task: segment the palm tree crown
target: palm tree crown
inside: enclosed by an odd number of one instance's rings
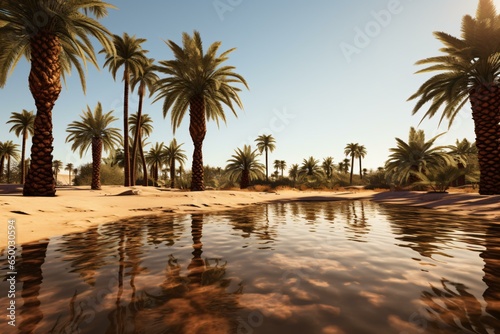
[[[425,104],[430,104],[423,117],[432,117],[442,109],[441,120],[448,119],[450,126],[458,113],[469,99],[472,109],[472,116],[474,121],[479,164],[481,172],[480,189],[480,194],[500,194],[500,155],[498,143],[500,139],[500,84],[499,80],[500,74],[500,18],[497,14],[492,0],[480,0],[475,18],[468,15],[464,16],[462,22],[462,37],[458,38],[442,32],[434,32],[435,37],[445,46],[441,49],[444,55],[428,58],[418,61],[416,65],[430,65],[416,73],[439,72],[424,83],[409,99],[418,99],[412,114],[417,113]]]
[[[324,175],[321,167],[319,164],[319,160],[315,159],[312,156],[307,159],[303,159],[303,162],[299,170],[299,176],[304,177],[309,177],[318,178]]]
[[[29,135],[33,136],[34,132],[34,123],[35,117],[34,112],[23,109],[21,113],[13,112],[8,122],[13,124],[9,132],[15,131],[14,132],[17,137],[22,136],[22,143],[21,160],[20,164],[21,168],[21,172],[20,181],[23,185],[25,181],[25,157],[26,143]]]
[[[228,59],[228,55],[235,49],[228,50],[217,56],[221,42],[216,42],[210,45],[206,53],[204,52],[200,35],[196,30],[192,36],[183,32],[183,48],[170,40],[165,42],[173,52],[176,59],[165,61],[160,61],[157,71],[168,76],[159,80],[156,85],[158,94],[155,101],[163,99],[163,114],[165,118],[171,108],[171,120],[174,131],[179,127],[189,107],[190,121],[189,131],[194,145],[192,168],[192,179],[191,190],[198,191],[204,190],[202,145],[206,132],[206,120],[215,120],[219,125],[219,119],[226,121],[223,105],[228,106],[235,116],[234,102],[238,108],[243,109],[238,93],[242,90],[232,85],[239,82],[248,88],[246,81],[242,76],[234,72],[234,66],[220,66]]]
[[[250,145],[244,145],[243,149],[237,148],[231,159],[227,160],[228,163],[226,169],[230,180],[235,181],[239,180],[241,189],[246,189],[249,185],[251,180],[257,179],[263,176],[264,169],[264,165],[257,160],[259,154],[257,149],[253,150]]]
[[[385,166],[386,171],[393,174],[393,180],[397,183],[405,184],[417,180],[410,180],[414,173],[419,173],[426,174],[429,168],[436,167],[439,165],[444,165],[448,163],[452,163],[452,158],[444,152],[445,146],[434,146],[435,141],[441,134],[434,137],[425,142],[425,135],[423,130],[416,130],[412,127],[410,130],[408,142],[396,137],[397,147],[389,149],[392,153],[386,163]]]
[[[28,82],[37,110],[35,121],[30,163],[31,163],[23,190],[24,196],[53,196],[55,192],[55,182],[52,170],[53,137],[52,132],[52,110],[61,90],[61,77],[70,72],[73,66],[77,69],[84,91],[85,85],[84,65],[89,61],[98,67],[92,43],[88,36],[94,36],[111,54],[115,50],[109,38],[110,32],[96,20],[107,15],[107,10],[113,6],[100,0],[90,1],[68,1],[26,0],[22,1],[6,0],[1,2],[0,19],[0,87],[4,86],[9,74],[23,55],[31,62],[31,67]],[[33,18],[42,18],[37,24],[33,24]],[[87,14],[93,15],[94,19]]]
[[[112,115],[113,111],[103,114],[101,103],[99,101],[93,113],[88,105],[81,116],[81,121],[75,121],[68,125],[67,131],[69,134],[66,139],[66,142],[72,142],[71,150],[75,151],[78,150],[81,158],[89,148],[92,147],[92,155],[93,171],[91,189],[100,189],[100,170],[102,150],[113,152],[116,147],[121,144],[122,139],[119,128],[110,127],[111,123],[118,119]]]

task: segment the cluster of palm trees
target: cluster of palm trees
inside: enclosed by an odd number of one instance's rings
[[[397,146],[390,149],[391,154],[385,165],[385,173],[389,183],[397,187],[414,186],[421,186],[430,187],[435,191],[444,191],[451,185],[463,186],[467,182],[474,184],[478,182],[479,177],[477,159],[477,147],[466,139],[456,141],[456,145],[444,146],[434,146],[435,142],[442,134],[436,136],[426,141],[423,130],[417,130],[412,127],[409,133],[408,142],[396,137]]]
[[[140,148],[141,127],[136,127],[131,155],[129,151],[129,125],[128,104],[129,90],[137,86],[140,98],[138,120],[142,118],[142,98],[147,89],[157,94],[155,101],[163,100],[163,112],[165,117],[170,109],[173,130],[179,127],[188,109],[190,120],[189,130],[194,146],[191,191],[204,190],[202,146],[206,131],[206,120],[226,121],[223,105],[228,106],[236,116],[235,107],[243,108],[238,95],[240,89],[233,85],[239,83],[248,88],[245,78],[234,72],[234,66],[222,66],[234,48],[217,55],[221,42],[215,42],[204,52],[200,35],[196,30],[191,36],[185,32],[182,37],[182,47],[170,40],[165,43],[173,52],[176,59],[161,61],[156,66],[153,60],[146,57],[147,51],[140,46],[145,40],[125,33],[121,36],[112,34],[98,21],[108,15],[108,10],[115,7],[103,1],[50,1],[28,0],[24,1],[3,1],[0,15],[0,87],[5,85],[8,75],[23,55],[32,63],[29,78],[29,87],[34,99],[37,110],[35,115],[30,164],[23,190],[24,196],[55,196],[55,179],[53,173],[53,140],[52,109],[61,91],[61,77],[69,73],[72,68],[76,68],[80,77],[83,89],[85,90],[85,77],[83,67],[88,60],[98,68],[97,58],[89,36],[95,37],[103,48],[100,52],[107,56],[103,67],[108,67],[115,79],[119,69],[123,68],[124,94],[123,127],[122,131],[124,152],[124,186],[133,184],[131,167],[134,163],[136,149]],[[44,17],[36,27],[31,23],[34,17]],[[67,139],[77,143],[76,134]],[[94,180],[92,185],[98,187],[98,180]],[[160,79],[158,74],[166,75]],[[97,138],[94,146],[99,145]],[[98,154],[100,149],[92,152]]]
[[[228,180],[234,182],[239,182],[241,188],[247,188],[253,180],[257,180],[269,182],[268,166],[269,164],[269,152],[273,152],[276,147],[276,140],[271,134],[262,134],[255,140],[257,148],[253,150],[250,145],[246,145],[241,149],[235,149],[235,153],[229,161],[224,171],[228,173]],[[293,164],[288,173],[294,187],[297,182],[318,186],[331,186],[340,179],[339,174],[346,174],[351,166],[351,173],[349,184],[353,185],[353,175],[354,165],[347,157],[335,167],[333,156],[323,159],[321,166],[319,161],[312,156],[307,159],[304,159],[302,165]],[[359,159],[360,175],[360,179],[363,179],[361,159],[366,156],[366,148],[362,145],[351,143],[346,145],[345,152],[346,156],[350,155],[353,163],[355,158]],[[272,176],[273,181],[281,180],[285,180],[284,174],[287,164],[285,160],[274,160],[274,167],[275,171]],[[259,163],[258,158],[265,151],[265,164]]]
[[[207,129],[206,121],[226,122],[225,105],[237,117],[236,107],[242,109],[238,85],[248,86],[244,78],[234,71],[236,67],[223,65],[234,48],[218,54],[221,42],[214,42],[204,51],[200,34],[196,31],[191,35],[183,33],[181,46],[170,40],[165,42],[174,55],[174,59],[156,62],[147,57],[142,45],[146,40],[125,33],[121,36],[112,34],[99,22],[114,6],[103,1],[54,1],[25,0],[21,1],[3,1],[0,13],[0,87],[4,86],[10,73],[23,55],[32,63],[28,81],[36,106],[36,114],[32,120],[32,131],[24,129],[22,125],[14,131],[23,137],[21,160],[21,181],[24,185],[23,194],[27,196],[53,196],[56,192],[53,161],[52,109],[61,91],[61,80],[73,67],[77,70],[85,91],[84,65],[88,61],[99,67],[90,36],[96,37],[106,58],[105,64],[115,79],[119,70],[123,69],[124,94],[123,125],[120,140],[118,127],[108,129],[114,137],[80,137],[79,132],[93,133],[81,121],[70,124],[68,141],[72,142],[74,150],[91,146],[96,172],[99,167],[102,148],[111,150],[106,141],[122,145],[123,152],[124,186],[134,185],[137,157],[141,158],[143,178],[147,183],[147,159],[142,151],[144,135],[148,135],[147,118],[142,113],[142,101],[146,91],[155,96],[154,102],[163,100],[163,115],[170,113],[172,127],[175,132],[189,109],[189,132],[194,145],[191,173],[191,191],[204,191],[203,143]],[[427,58],[416,63],[430,66],[418,72],[440,72],[426,81],[410,99],[418,99],[413,112],[418,112],[425,104],[431,103],[424,117],[432,117],[443,107],[441,119],[448,119],[451,123],[468,99],[471,103],[475,129],[480,173],[479,190],[480,194],[500,194],[500,83],[498,79],[500,72],[500,19],[491,0],[480,0],[476,17],[467,16],[463,18],[461,39],[439,32],[434,34],[444,45],[442,56]],[[321,173],[330,179],[333,175],[333,159],[325,162],[323,170],[316,159],[310,157],[300,166],[292,165],[295,174],[309,180],[318,178]],[[229,163],[233,164],[241,155],[254,157],[265,151],[265,178],[269,181],[268,154],[274,150],[274,139],[269,135],[261,135],[257,140],[257,152],[248,147],[238,150]],[[339,171],[351,170],[349,184],[353,183],[354,160],[359,159],[360,179],[363,178],[361,160],[366,154],[366,150],[361,144],[349,143],[344,151],[352,160],[339,163]],[[136,126],[131,128],[128,107],[129,92],[137,87],[139,96],[139,107],[135,119]],[[17,156],[15,144],[6,141],[2,145],[2,164]],[[27,174],[24,161],[26,138],[32,134],[32,144]],[[282,175],[287,163],[281,160],[275,165]],[[159,161],[151,171],[154,179],[158,178]],[[396,180],[405,180],[399,173],[407,167],[397,167]],[[36,27],[31,24],[33,17],[44,17]],[[115,119],[110,113],[104,114],[99,114],[110,122]],[[100,116],[87,110],[83,117],[87,118]],[[99,188],[99,179],[92,180],[92,188]],[[257,163],[254,168],[258,173],[253,177],[260,177],[260,167]],[[253,176],[242,172],[245,183]],[[150,152],[152,157],[160,147],[156,145]],[[133,142],[130,149],[129,134],[132,130]]]

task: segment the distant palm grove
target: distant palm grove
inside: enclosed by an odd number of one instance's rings
[[[374,170],[363,168],[363,160],[369,153],[369,147],[355,142],[345,143],[343,157],[322,157],[304,156],[302,161],[289,161],[273,156],[274,149],[287,144],[278,142],[272,133],[261,134],[251,143],[234,149],[234,154],[227,157],[227,166],[209,166],[203,163],[203,145],[209,121],[226,122],[226,110],[237,116],[237,111],[244,108],[238,93],[250,86],[229,62],[229,56],[236,49],[220,50],[221,42],[214,42],[204,50],[200,32],[182,33],[180,44],[166,39],[166,47],[174,54],[171,60],[157,60],[146,57],[148,52],[142,48],[145,39],[127,33],[113,34],[99,22],[115,6],[102,1],[5,0],[0,11],[0,88],[6,84],[9,74],[24,55],[32,65],[27,83],[35,102],[35,111],[29,106],[12,112],[6,123],[18,138],[17,142],[0,138],[0,183],[22,183],[24,196],[55,196],[57,185],[86,185],[99,190],[102,184],[157,186],[201,191],[208,189],[288,187],[300,189],[331,189],[354,186],[371,188],[412,189],[445,192],[450,186],[478,188],[479,193],[486,195],[500,194],[500,19],[491,0],[479,0],[476,17],[464,16],[462,23],[462,34],[460,38],[438,31],[434,36],[445,46],[440,50],[443,54],[418,61],[417,65],[429,66],[418,72],[437,72],[408,99],[416,101],[413,114],[425,109],[424,119],[438,113],[451,124],[458,112],[470,102],[475,128],[475,142],[460,138],[452,145],[435,145],[439,135],[429,139],[421,129],[409,128],[408,138],[395,138],[394,147],[389,148],[386,164]],[[104,110],[99,100],[89,106],[79,106],[82,115],[63,129],[53,129],[52,110],[62,90],[61,80],[72,68],[77,70],[84,92],[86,87],[84,66],[87,61],[100,68],[91,39],[96,40],[105,59],[103,67],[108,69],[115,80],[123,82],[123,110]],[[168,142],[148,143],[148,137],[156,130],[150,116],[142,111],[145,93],[155,97],[152,103],[163,102],[163,116],[170,118],[173,134]],[[82,157],[90,151],[93,162],[79,166],[53,158],[53,131],[65,131],[72,150]],[[174,136],[185,117],[189,119],[189,133],[194,147],[190,169],[186,164],[188,157],[182,143],[178,143]],[[137,111],[129,111],[130,94],[136,94],[139,102]],[[42,14],[44,25],[33,28],[30,22]],[[122,116],[123,124],[114,124]],[[60,178],[64,170],[68,178]]]

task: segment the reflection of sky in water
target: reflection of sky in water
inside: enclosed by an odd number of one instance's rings
[[[431,211],[379,205],[368,201],[321,203],[284,203],[255,206],[240,211],[135,219],[24,246],[18,251],[17,314],[17,327],[21,332],[48,333],[274,333],[491,333],[500,326],[500,229],[492,224],[469,218],[448,216]],[[0,310],[6,310],[7,281],[1,280]],[[1,276],[6,274],[6,254],[0,254]]]

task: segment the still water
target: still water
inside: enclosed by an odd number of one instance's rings
[[[500,330],[500,225],[470,218],[443,215],[434,211],[382,205],[368,201],[267,204],[249,207],[243,210],[218,213],[139,218],[116,224],[106,224],[90,230],[23,245],[18,248],[16,295],[16,328],[7,325],[3,314],[0,323],[1,333],[243,333],[319,333],[494,333]],[[6,251],[0,253],[0,312],[6,314],[8,285]]]

